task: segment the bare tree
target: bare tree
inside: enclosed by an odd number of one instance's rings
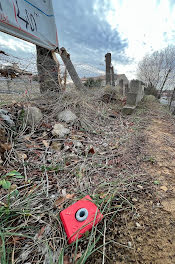
[[[161,57],[158,51],[151,54],[147,54],[139,64],[138,66],[137,75],[138,78],[149,86],[152,87],[156,87],[159,82],[160,76],[161,61]]]
[[[140,80],[147,84],[148,87],[153,87],[160,91],[159,95],[160,97],[162,93],[165,88],[171,88],[172,82],[174,82],[175,62],[175,46],[169,46],[164,49],[159,51],[156,51],[151,54],[147,54],[138,65],[137,76]]]

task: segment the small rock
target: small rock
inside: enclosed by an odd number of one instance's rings
[[[128,244],[128,248],[129,246],[131,249],[132,245],[132,244],[129,240]]]
[[[133,203],[134,202],[136,202],[139,201],[135,198],[132,198]]]
[[[79,141],[73,141],[73,150],[75,154],[77,154],[81,153],[83,148],[84,148],[83,144]]]
[[[62,111],[62,112],[58,114],[58,120],[63,121],[67,123],[71,123],[76,122],[74,121],[78,118],[72,111],[68,110],[66,110]]]
[[[43,145],[47,148],[45,149],[49,148],[50,142],[46,140],[44,140],[42,141]]]
[[[137,185],[137,189],[138,188],[141,190],[143,190],[143,186],[139,185]]]
[[[62,193],[63,197],[66,197],[67,194],[66,189],[62,189]]]
[[[161,186],[160,189],[166,192],[168,189],[166,186]]]
[[[27,123],[27,124],[31,126],[39,124],[39,123],[43,117],[42,113],[40,109],[36,107],[28,107],[28,108],[23,111],[25,111],[24,115],[24,119]]]
[[[108,144],[107,143],[103,143],[102,145],[104,148],[108,147]]]
[[[8,114],[8,111],[4,109],[0,109],[0,116],[9,126],[14,127],[15,125],[14,121],[13,121],[11,116],[9,112]]]
[[[79,141],[75,141],[73,142],[74,148],[83,148],[83,144]]]
[[[136,226],[137,228],[141,228],[141,225],[137,222],[136,221]]]
[[[65,152],[70,151],[71,151],[71,150],[70,146],[65,146],[64,149]]]
[[[70,133],[70,130],[66,128],[61,124],[55,124],[51,133],[52,133],[53,136],[64,137]]]

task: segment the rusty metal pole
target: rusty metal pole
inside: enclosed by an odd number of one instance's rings
[[[110,85],[111,83],[111,75],[110,71],[111,67],[111,53],[107,53],[105,56],[106,66],[106,85]]]
[[[69,55],[64,47],[63,46],[60,50],[60,55],[63,61],[70,76],[75,85],[78,90],[85,90],[85,88],[78,75],[70,58],[70,53]]]

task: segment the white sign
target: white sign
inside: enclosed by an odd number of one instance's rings
[[[58,46],[58,42],[56,26],[53,11],[52,0],[0,0],[0,31],[4,32],[35,44],[46,48],[50,50],[55,50]]]

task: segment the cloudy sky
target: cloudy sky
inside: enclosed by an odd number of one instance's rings
[[[154,51],[175,43],[175,0],[53,0],[54,11],[58,32],[59,43],[60,47],[64,46],[70,53],[73,62],[76,66],[81,76],[95,74],[101,74],[105,67],[104,59],[105,53],[112,52],[112,64],[114,65],[116,73],[125,73],[129,79],[134,78],[138,62],[146,53]],[[0,32],[0,41],[1,49],[11,54],[15,54],[16,56],[25,58],[29,57],[29,53],[34,57],[35,50],[35,46],[26,42],[14,38]]]

